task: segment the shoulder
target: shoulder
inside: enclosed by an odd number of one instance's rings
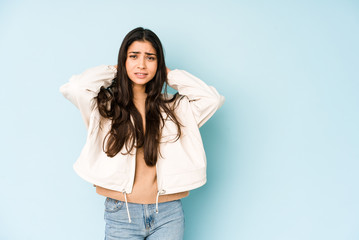
[[[167,96],[165,96],[163,95],[165,102],[166,106],[172,111],[176,114],[176,116],[182,119],[182,118],[186,118],[193,114],[192,113],[192,112],[189,99],[186,95],[182,95],[178,93],[174,94],[167,94]]]
[[[182,103],[182,102],[187,100],[188,102],[188,98],[184,95],[182,95],[177,92],[176,94],[163,94],[162,92],[162,98],[166,104],[170,107],[172,107],[177,108],[179,104],[180,106]]]

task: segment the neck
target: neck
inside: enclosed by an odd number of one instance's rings
[[[145,85],[133,85],[133,92],[134,100],[145,100],[147,96],[147,93],[145,93]]]

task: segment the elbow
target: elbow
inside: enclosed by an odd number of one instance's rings
[[[225,99],[224,96],[221,95],[217,93],[210,98],[208,98],[207,103],[208,111],[212,112],[211,115],[212,115],[220,108],[221,108],[224,103]]]
[[[67,97],[69,90],[69,83],[65,83],[64,85],[60,86],[59,91],[64,97]]]
[[[210,99],[211,97],[212,106],[216,108],[214,109],[217,110],[223,105],[225,101],[225,97],[223,95],[219,94],[217,90],[213,87],[211,86],[212,93],[209,95],[211,95]]]
[[[220,107],[221,108],[225,101],[225,97],[224,96],[219,94],[218,98],[217,96],[217,102],[216,100],[217,106],[217,111]]]

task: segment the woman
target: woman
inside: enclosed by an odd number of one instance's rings
[[[105,239],[182,239],[184,231],[184,217],[181,199],[189,195],[189,191],[206,184],[206,158],[199,129],[224,102],[224,98],[216,90],[188,72],[181,70],[171,70],[166,67],[162,46],[158,37],[150,30],[139,27],[129,32],[124,39],[120,48],[117,65],[102,65],[91,68],[78,75],[73,75],[67,83],[60,87],[61,93],[79,109],[88,130],[87,141],[74,165],[74,169],[78,175],[95,186],[98,194],[106,196],[104,217],[106,222]],[[166,91],[167,84],[179,92],[170,97]]]

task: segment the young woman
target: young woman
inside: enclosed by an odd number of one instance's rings
[[[207,85],[198,78],[183,70],[171,70],[166,67],[162,46],[158,37],[150,30],[139,27],[129,32],[124,39],[120,48],[117,65],[102,65],[91,68],[78,75],[73,75],[66,84],[60,87],[61,93],[79,109],[88,131],[86,143],[74,165],[74,169],[78,175],[95,186],[98,194],[106,196],[104,218],[106,223],[105,232],[105,239],[183,239],[184,227],[184,217],[181,199],[189,195],[189,191],[206,184],[206,158],[199,129],[215,112],[224,103],[224,97],[219,94],[215,88]],[[179,92],[170,96],[166,91],[167,84]]]

